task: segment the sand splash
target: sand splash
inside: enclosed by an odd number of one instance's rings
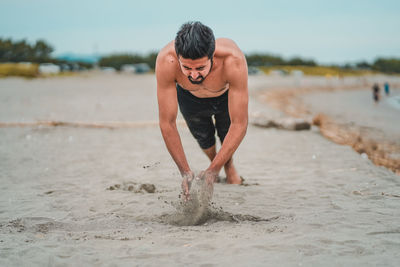
[[[213,190],[212,186],[207,185],[205,179],[197,178],[192,181],[192,184],[190,190],[190,199],[185,202],[180,195],[180,201],[170,203],[176,210],[174,213],[161,215],[160,220],[162,223],[166,223],[178,226],[191,226],[202,225],[219,221],[235,222],[246,221],[260,222],[265,221],[267,222],[279,219],[279,216],[269,218],[265,219],[260,217],[251,215],[235,214],[223,211],[222,207],[217,207],[215,203],[211,202]]]
[[[175,203],[170,203],[176,208],[176,213],[166,217],[168,223],[176,225],[197,225],[205,223],[208,220],[210,203],[212,198],[213,190],[213,186],[207,185],[204,179],[197,177],[191,182],[190,195],[189,200],[185,201],[181,195],[180,200]]]

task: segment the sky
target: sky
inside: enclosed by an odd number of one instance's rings
[[[188,21],[200,21],[213,29],[216,38],[225,37],[234,40],[245,54],[257,52],[273,54],[288,59],[296,56],[317,61],[322,64],[334,64],[352,63],[365,60],[371,62],[378,57],[393,57],[400,58],[400,0],[329,0],[276,1],[264,0],[201,0],[197,1],[147,0],[0,0],[0,38],[10,38],[14,41],[24,39],[33,44],[37,39],[44,39],[55,48],[54,55],[69,53],[94,55],[102,55],[114,53],[147,53],[159,50],[174,38],[179,26]]]

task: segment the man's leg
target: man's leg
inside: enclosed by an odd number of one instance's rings
[[[225,174],[226,172],[227,183],[232,184],[241,184],[242,182],[240,176],[239,176],[233,163],[233,159],[231,157],[224,166]],[[204,153],[207,155],[211,162],[215,157],[216,155],[216,147],[214,144],[213,146],[207,149],[203,149]]]
[[[203,151],[207,156],[210,160],[211,161],[215,158],[216,154],[216,145],[213,145],[212,147],[205,149],[203,149]],[[217,182],[218,181],[218,177],[219,175],[218,173],[217,177],[216,177],[214,182]]]
[[[216,147],[214,144],[212,147],[205,149],[203,149],[204,153],[207,155],[211,162],[215,157],[216,155]]]
[[[242,182],[242,181],[236,170],[236,169],[233,163],[233,158],[230,158],[224,166],[224,168],[227,178],[227,183],[232,184],[241,184]]]
[[[231,124],[228,109],[228,104],[226,99],[226,103],[220,107],[220,108],[224,111],[215,115],[215,127],[216,125],[218,135],[222,144],[226,135],[229,130],[230,124]],[[231,158],[225,163],[224,168],[226,174],[227,182],[227,183],[232,184],[241,184],[242,182],[241,178],[237,172],[235,167],[233,163],[233,158]]]

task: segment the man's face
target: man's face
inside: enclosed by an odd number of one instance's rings
[[[206,56],[202,58],[196,59],[195,60],[184,58],[180,56],[179,61],[182,73],[186,76],[188,77],[189,81],[193,84],[201,84],[209,73],[210,73],[212,66],[212,60],[210,59]]]

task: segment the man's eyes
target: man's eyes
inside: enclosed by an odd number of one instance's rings
[[[200,68],[197,68],[195,69],[199,71],[204,70],[205,67],[198,67]],[[191,68],[187,67],[184,66],[184,69],[189,70],[191,70]]]

